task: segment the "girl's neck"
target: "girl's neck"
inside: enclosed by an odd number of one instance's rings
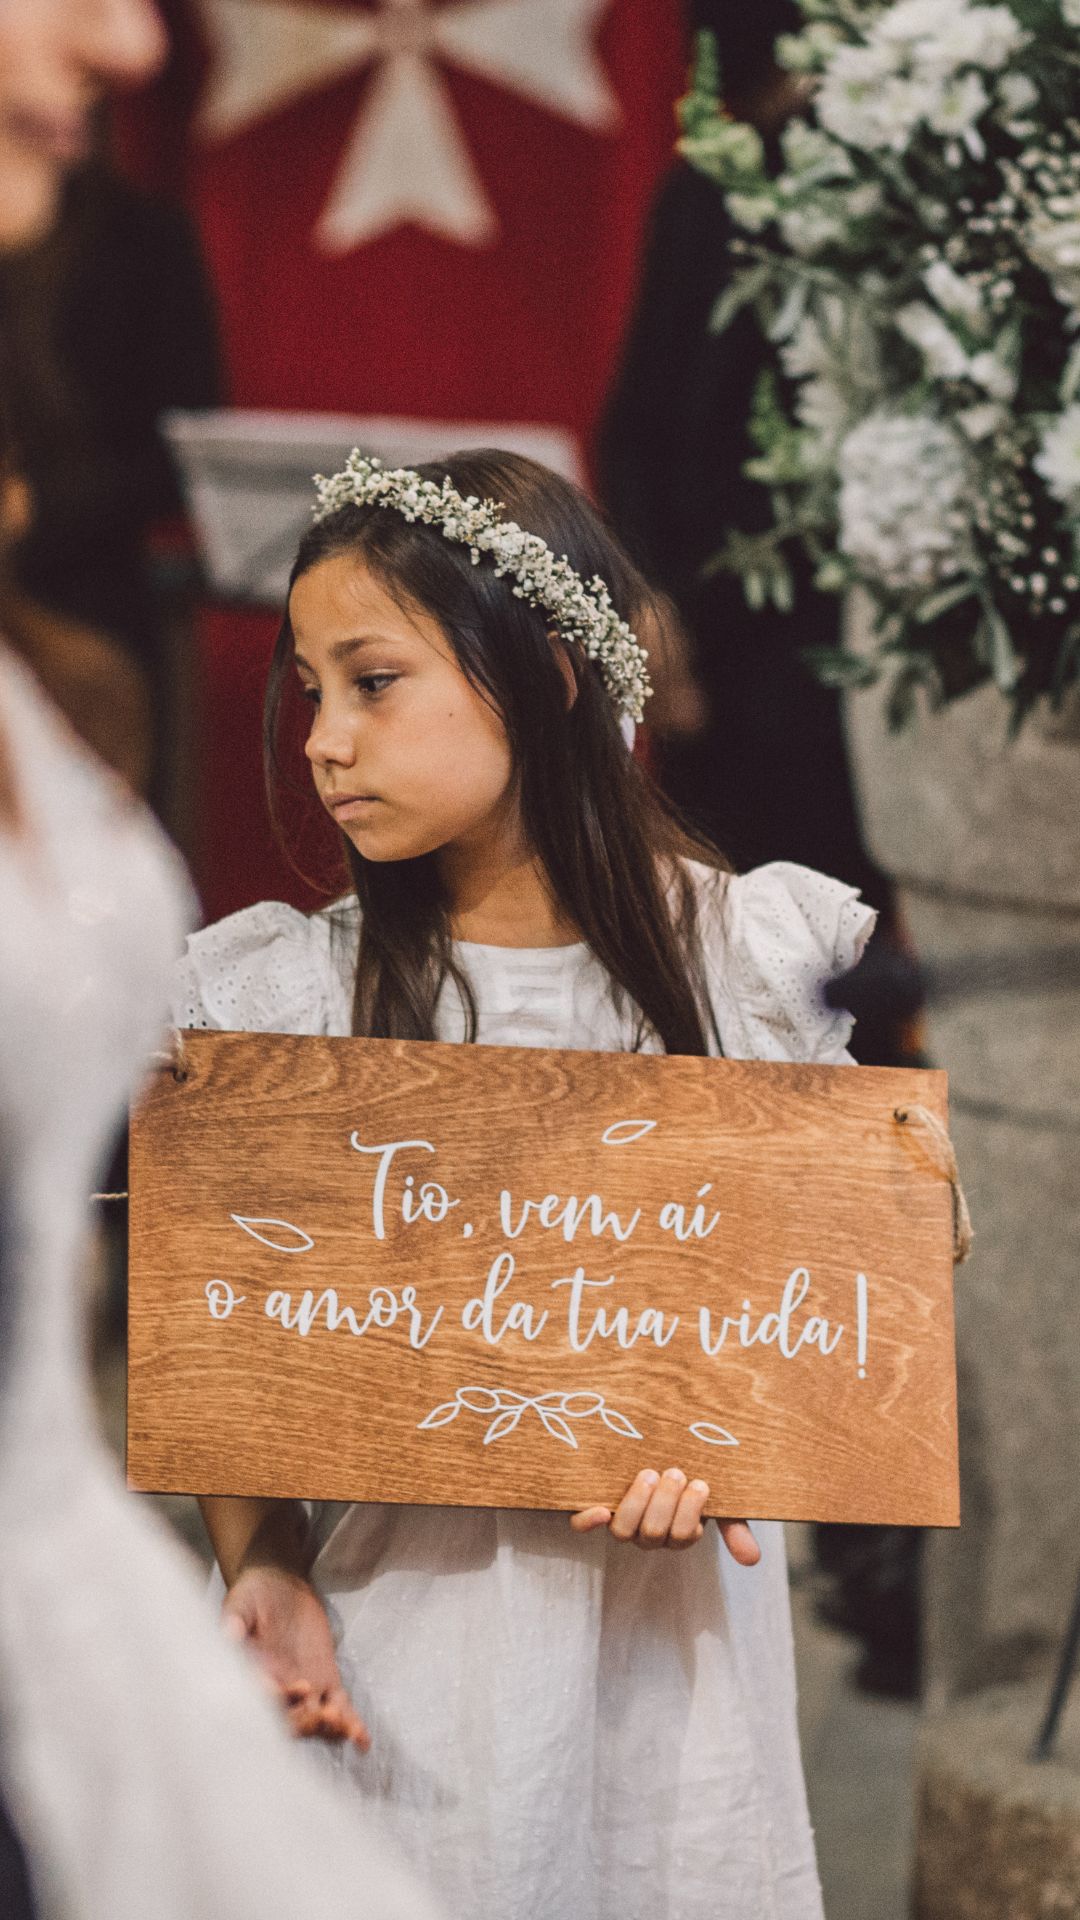
[[[482,852],[457,846],[445,848],[440,857],[441,875],[449,899],[452,937],[468,943],[510,948],[537,948],[573,945],[580,939],[579,931],[567,918],[554,898],[542,864],[526,848],[504,846]]]

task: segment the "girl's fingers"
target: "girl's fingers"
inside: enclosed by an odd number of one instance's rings
[[[667,1546],[682,1548],[695,1544],[704,1532],[703,1511],[709,1497],[709,1484],[699,1479],[688,1484],[683,1471],[672,1467],[662,1477],[650,1468],[639,1473],[614,1512],[608,1507],[596,1506],[581,1510],[571,1515],[571,1527],[583,1533],[606,1525],[616,1539],[649,1549]],[[723,1521],[720,1525],[730,1551],[742,1564],[753,1565],[761,1555],[746,1522]]]
[[[694,1480],[689,1483],[679,1500],[672,1523],[667,1544],[674,1548],[684,1548],[694,1544],[701,1539],[704,1531],[702,1513],[709,1496],[709,1485],[701,1480]]]
[[[305,1738],[314,1730],[318,1710],[317,1705],[309,1695],[289,1703],[286,1710],[286,1717],[290,1728],[296,1737]]]
[[[341,1737],[355,1746],[362,1752],[368,1751],[371,1745],[371,1737],[364,1723],[353,1706],[351,1701],[342,1688],[333,1697],[332,1704],[336,1706],[341,1729]]]
[[[308,1697],[312,1690],[309,1683],[305,1680],[298,1678],[290,1681],[277,1683],[280,1696],[288,1706],[298,1705]]]
[[[342,1688],[318,1697],[309,1693],[292,1701],[286,1717],[295,1736],[301,1738],[322,1738],[336,1742],[347,1741],[363,1752],[369,1751],[371,1740],[367,1730]]]
[[[742,1520],[719,1519],[717,1523],[726,1547],[738,1564],[749,1567],[757,1564],[761,1558],[761,1550],[748,1524]]]
[[[659,1484],[659,1475],[651,1469],[639,1473],[619,1504],[610,1522],[610,1532],[617,1539],[626,1543],[636,1537],[642,1520]]]
[[[637,1544],[646,1549],[655,1549],[666,1546],[679,1504],[687,1484],[685,1474],[678,1468],[669,1468],[660,1479],[650,1496],[637,1528]]]
[[[570,1526],[577,1532],[585,1533],[610,1524],[613,1517],[611,1508],[602,1506],[595,1506],[570,1514]]]

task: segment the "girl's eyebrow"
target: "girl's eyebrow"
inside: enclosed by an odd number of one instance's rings
[[[328,648],[329,659],[337,665],[367,647],[389,644],[395,636],[371,635],[344,639],[333,644]],[[298,651],[294,649],[294,665],[309,672],[315,672],[308,662]]]

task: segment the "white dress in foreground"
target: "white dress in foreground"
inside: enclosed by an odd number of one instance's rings
[[[126,1490],[97,1433],[85,1348],[82,1257],[92,1179],[152,1048],[160,1044],[171,967],[190,909],[181,867],[150,818],[70,736],[22,669],[0,646],[0,717],[24,823],[18,838],[0,828],[0,1785],[26,1851],[39,1920],[431,1920],[432,1906],[374,1842],[341,1814],[337,1794],[313,1775],[246,1663],[207,1619],[201,1581],[179,1547]]]
[[[693,1550],[646,1554],[599,1534],[574,1536],[564,1514],[352,1505],[338,1519],[313,1569],[334,1623],[343,1678],[374,1737],[370,1755],[329,1754],[437,1888],[454,1920],[821,1920],[820,1895],[798,1749],[792,1645],[782,1528],[760,1524],[761,1565],[738,1569],[712,1526]],[[873,920],[852,890],[803,868],[778,864],[718,885],[700,869],[710,994],[728,1057],[841,1062],[851,1025],[823,1009],[817,992],[822,978],[854,962]],[[355,902],[308,918],[281,904],[264,902],[194,936],[176,981],[174,1014],[181,1026],[346,1035],[358,923]],[[630,1045],[630,1024],[614,1011],[603,971],[586,947],[517,950],[458,944],[477,996],[480,1042],[616,1051]],[[439,1038],[461,1039],[464,1022],[451,988],[438,1009]]]

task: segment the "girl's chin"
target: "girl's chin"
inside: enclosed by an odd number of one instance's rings
[[[427,843],[414,841],[391,828],[388,823],[382,826],[350,822],[341,824],[341,830],[358,853],[366,860],[373,863],[389,863],[418,858],[435,849]]]

